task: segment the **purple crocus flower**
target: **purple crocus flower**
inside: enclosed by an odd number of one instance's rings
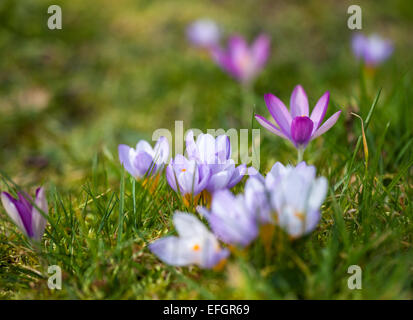
[[[309,105],[306,93],[301,85],[297,85],[293,90],[290,101],[290,110],[288,110],[282,101],[272,94],[265,94],[264,97],[268,110],[275,121],[276,125],[256,113],[255,118],[264,128],[277,135],[292,142],[297,149],[304,149],[310,141],[321,135],[330,129],[337,121],[341,112],[340,110],[334,114],[322,124],[324,118],[327,110],[330,95],[328,91],[323,94],[316,104],[310,116],[309,113]]]
[[[189,41],[194,45],[198,47],[208,49],[217,46],[220,38],[220,30],[217,24],[213,20],[207,19],[199,19],[189,25],[187,29],[187,36]]]
[[[229,39],[228,47],[227,51],[219,47],[215,47],[212,51],[213,57],[221,68],[237,80],[246,85],[250,83],[258,74],[263,68],[268,59],[270,48],[270,40],[268,36],[264,35],[259,35],[250,48],[245,40],[245,39],[239,36],[234,36]]]
[[[209,134],[200,134],[195,142],[193,133],[191,130],[186,137],[186,151],[189,159],[194,159],[197,163],[208,166],[210,170],[210,178],[205,189],[211,193],[217,190],[231,188],[241,181],[246,172],[246,165],[242,164],[236,167],[234,161],[230,159],[231,153],[231,149],[229,137],[225,135],[221,135],[216,138]]]
[[[118,150],[120,162],[131,175],[137,179],[140,179],[144,177],[154,175],[159,172],[168,161],[169,153],[169,144],[166,137],[160,137],[153,149],[149,143],[143,140],[138,142],[135,149],[123,144],[119,145]]]
[[[149,245],[149,249],[164,262],[170,265],[177,266],[185,266],[194,264],[207,269],[213,268],[223,262],[229,255],[229,251],[220,247],[219,242],[212,233],[208,230],[204,224],[191,214],[176,212],[173,218],[174,224],[180,237],[173,236],[169,236],[155,241]]]
[[[29,199],[31,198],[25,193],[18,193],[18,199],[16,199],[6,192],[1,192],[1,198],[4,208],[11,219],[27,237],[36,241],[40,241],[43,235],[47,221],[45,217],[36,209],[39,208],[44,215],[48,215],[48,206],[44,188],[42,186],[36,190],[36,195],[33,203],[38,207],[33,206]]]
[[[354,55],[359,59],[363,59],[367,66],[373,67],[381,63],[390,57],[394,49],[392,42],[389,40],[381,38],[379,35],[374,34],[368,37],[367,37],[360,33],[356,33],[352,38],[352,47]]]
[[[195,196],[205,189],[209,181],[210,175],[210,171],[207,165],[200,164],[193,160],[189,160],[182,155],[177,154],[175,158],[171,160],[170,164],[166,167],[166,177],[168,182],[172,189],[173,189],[184,197],[188,195],[192,195]]]
[[[250,242],[256,238],[258,234],[258,228],[256,216],[246,207],[244,196],[240,195],[235,196],[228,190],[220,190],[215,193],[213,197],[210,211],[202,207],[197,208],[198,212],[207,218],[213,232],[219,239],[228,244],[239,245],[243,247],[247,246]]]

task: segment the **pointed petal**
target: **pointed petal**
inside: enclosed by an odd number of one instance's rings
[[[331,128],[337,121],[341,113],[341,110],[334,114],[328,119],[327,119],[321,127],[315,131],[311,138],[312,139],[314,139],[319,136],[323,134]]]
[[[311,114],[311,115],[310,119],[314,122],[313,132],[319,128],[323,120],[326,113],[329,101],[330,95],[328,91],[321,96],[321,97],[316,104]]]
[[[36,206],[43,212],[39,212],[34,206],[32,209],[32,225],[34,237],[37,241],[40,241],[44,233],[45,228],[48,220],[44,217],[48,215],[48,205],[46,197],[44,188],[42,187],[36,190],[36,195],[35,202]]]
[[[269,131],[285,139],[289,140],[289,138],[279,130],[276,126],[266,119],[260,115],[257,115],[256,113],[255,118],[261,125],[262,126]]]
[[[272,94],[265,94],[264,97],[267,107],[270,113],[281,130],[284,135],[288,137],[290,136],[290,128],[292,120],[291,116],[286,107],[282,101]]]
[[[1,197],[2,203],[6,211],[6,212],[14,223],[18,226],[21,231],[27,236],[27,232],[19,213],[14,203],[16,201],[10,194],[6,192],[1,192]]]
[[[254,42],[251,49],[252,50],[252,54],[257,68],[262,68],[265,64],[268,58],[270,50],[270,39],[268,36],[264,35],[260,35]]]
[[[129,156],[131,148],[129,146],[122,144],[118,146],[118,151],[120,163],[124,166],[125,170],[129,172],[128,173],[135,177],[137,176],[136,170],[135,169],[132,165],[130,161],[130,157]]]
[[[161,136],[155,145],[154,150],[154,159],[157,164],[165,164],[168,162],[169,156],[169,149],[170,151],[168,139],[164,136]]]
[[[149,245],[149,249],[161,260],[166,263],[170,265],[177,266],[184,266],[195,263],[196,259],[189,249],[188,242],[184,240],[174,236],[170,236],[155,241]]]
[[[204,235],[209,233],[209,232],[205,225],[198,219],[192,214],[184,213],[178,211],[174,213],[173,219],[174,225],[180,237],[184,238],[191,237],[200,237]]]
[[[297,85],[294,89],[291,96],[290,103],[290,109],[292,118],[294,118],[298,116],[309,116],[309,108],[308,99],[306,94],[302,86],[301,85]]]

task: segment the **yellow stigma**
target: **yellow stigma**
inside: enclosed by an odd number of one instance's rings
[[[199,251],[200,250],[200,246],[197,244],[195,244],[192,249],[195,251]]]
[[[185,172],[186,170],[184,167],[182,170],[181,168],[181,172]]]
[[[305,217],[303,213],[299,212],[294,212],[294,216],[296,216],[299,220],[304,221],[305,219]]]

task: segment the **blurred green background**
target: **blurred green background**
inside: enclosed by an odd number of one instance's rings
[[[262,98],[264,93],[273,92],[287,103],[293,87],[299,83],[304,85],[312,106],[323,92],[330,89],[332,97],[329,113],[344,108],[342,119],[327,139],[331,144],[351,142],[354,136],[351,132],[354,119],[349,118],[348,111],[362,112],[367,110],[379,87],[384,87],[377,118],[371,129],[380,131],[389,120],[395,141],[399,141],[411,129],[413,120],[408,111],[413,100],[411,73],[413,42],[413,4],[409,1],[362,1],[363,19],[363,32],[367,34],[376,32],[393,40],[396,48],[393,57],[381,67],[368,87],[368,106],[360,103],[358,64],[351,53],[350,40],[352,31],[347,28],[347,8],[355,1],[232,1],[226,0],[204,1],[73,0],[68,1],[26,0],[1,0],[0,8],[0,168],[21,185],[38,184],[49,180],[66,187],[75,186],[87,175],[94,154],[105,150],[116,158],[118,143],[135,144],[139,138],[151,139],[152,133],[157,128],[174,128],[174,120],[184,120],[185,129],[196,127],[201,129],[238,127],[242,101],[239,85],[220,70],[207,55],[190,46],[185,37],[185,27],[195,19],[207,17],[215,20],[223,29],[224,37],[236,33],[246,36],[250,42],[261,31],[271,36],[272,42],[270,59],[265,70],[258,78],[254,88],[256,111],[269,117]],[[279,160],[291,158],[290,149],[281,141],[262,131],[262,151]],[[61,5],[63,13],[63,30],[47,29],[47,7],[52,4]],[[401,110],[399,100],[408,105]],[[348,146],[342,146],[343,153],[348,152]],[[397,91],[402,87],[410,90]]]

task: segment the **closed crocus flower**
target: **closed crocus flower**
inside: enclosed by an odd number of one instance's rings
[[[36,190],[36,195],[34,201],[35,207],[29,200],[29,196],[24,193],[18,193],[18,198],[16,199],[7,192],[2,192],[1,197],[2,203],[7,213],[11,219],[27,237],[35,241],[40,241],[44,233],[47,221],[44,215],[48,215],[48,206],[44,188],[41,187]],[[38,209],[42,210],[42,216]]]
[[[227,50],[217,47],[212,50],[213,57],[220,67],[237,80],[246,85],[252,82],[263,68],[268,59],[270,48],[270,40],[268,36],[264,35],[259,35],[251,46],[248,45],[244,38],[238,36],[234,36],[229,39]]]
[[[142,140],[137,143],[136,148],[132,148],[126,145],[121,144],[118,148],[120,162],[131,175],[137,179],[139,179],[157,174],[163,167],[167,163],[169,155],[169,144],[166,137],[160,137],[153,149],[147,141]]]
[[[212,202],[210,211],[202,207],[198,207],[198,212],[206,217],[214,233],[219,239],[228,244],[237,245],[244,247],[257,237],[258,229],[256,216],[246,207],[244,196],[240,195],[235,196],[228,190],[220,190],[215,193]]]
[[[161,260],[169,265],[178,266],[198,265],[202,268],[210,269],[222,263],[229,255],[229,251],[220,247],[219,242],[212,233],[208,230],[204,224],[191,214],[176,212],[173,218],[174,224],[179,236],[170,236],[157,240],[149,245],[149,249]]]
[[[220,30],[217,24],[213,20],[207,19],[200,19],[188,25],[187,32],[187,36],[189,41],[194,45],[198,47],[207,49],[214,47],[219,44],[220,34]]]
[[[272,94],[266,94],[264,97],[267,107],[276,124],[274,124],[263,117],[259,115],[255,115],[256,120],[266,129],[275,134],[283,138],[292,142],[297,149],[304,150],[308,143],[326,132],[336,123],[340,115],[341,111],[335,113],[323,123],[324,118],[326,113],[329,101],[329,91],[323,94],[316,104],[310,115],[309,112],[309,105],[306,93],[301,85],[297,85],[293,90],[290,101],[290,109],[289,111],[282,101]]]
[[[368,37],[367,37],[362,34],[358,33],[353,36],[352,41],[352,47],[354,55],[359,59],[363,60],[367,66],[374,67],[388,59],[391,55],[394,49],[392,42],[389,40],[381,38],[379,35],[374,34]]]
[[[246,165],[243,164],[236,167],[234,161],[230,159],[231,151],[230,141],[227,135],[221,135],[216,138],[209,134],[200,134],[195,142],[193,132],[191,131],[187,134],[186,141],[186,149],[188,158],[196,161],[197,163],[208,166],[210,173],[210,177],[205,190],[207,190],[211,193],[217,190],[231,188],[241,181],[246,172]]]
[[[189,160],[182,155],[178,154],[169,164],[166,169],[166,177],[168,182],[172,189],[173,189],[184,197],[191,196],[189,195],[195,196],[205,189],[209,181],[210,175],[210,171],[208,166],[198,163],[194,160]]]
[[[277,224],[282,228],[293,238],[297,238],[311,232],[317,225],[320,219],[320,208],[326,196],[327,190],[327,180],[323,177],[315,178],[316,169],[312,166],[308,166],[303,162],[296,167],[289,166],[285,167],[277,162],[269,174],[270,178],[265,182],[269,185],[271,204],[277,215]]]

